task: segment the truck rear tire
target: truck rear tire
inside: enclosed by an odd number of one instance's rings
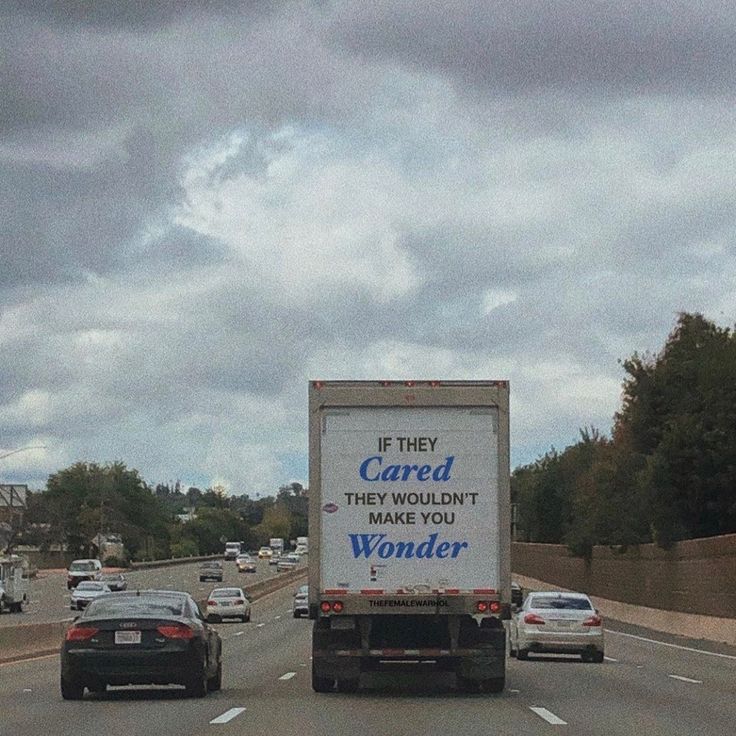
[[[333,689],[334,681],[332,678],[321,677],[317,675],[313,663],[312,670],[312,687],[315,692],[322,693],[332,692]]]
[[[503,691],[505,686],[505,677],[500,677],[496,678],[492,678],[481,681],[480,686],[481,691],[485,693],[499,693]]]
[[[349,679],[337,679],[337,688],[338,692],[345,693],[354,693],[358,691],[359,685],[359,679],[355,678]]]

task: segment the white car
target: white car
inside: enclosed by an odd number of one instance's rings
[[[220,621],[226,618],[239,618],[244,622],[250,621],[251,615],[251,604],[249,596],[240,588],[227,587],[229,588],[217,588],[211,591],[208,597],[206,608],[206,615],[209,622]]]
[[[98,581],[83,581],[78,583],[71,594],[70,610],[81,610],[87,606],[91,601],[104,594],[112,593],[111,589],[106,583]]]
[[[293,605],[293,618],[299,618],[302,616],[308,616],[309,612],[308,603],[308,585],[304,584],[299,587],[294,594]]]
[[[67,572],[67,588],[71,590],[83,581],[97,580],[102,571],[102,562],[98,559],[77,559],[71,563]]]
[[[522,606],[513,616],[509,624],[510,656],[526,661],[530,653],[576,654],[582,657],[583,661],[604,662],[604,636],[602,619],[586,594],[571,592],[529,592]]]
[[[298,566],[301,558],[297,555],[292,553],[278,558],[276,565],[277,572],[284,572],[293,569]]]

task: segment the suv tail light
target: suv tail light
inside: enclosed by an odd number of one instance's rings
[[[175,624],[173,625],[161,625],[157,627],[157,631],[165,637],[171,639],[192,639],[194,636],[194,631],[188,626],[180,624]]]
[[[524,617],[524,623],[534,625],[543,625],[547,622],[540,616],[536,614],[532,613],[527,613]]]
[[[100,631],[98,629],[93,627],[77,626],[73,626],[66,631],[65,640],[68,641],[83,641],[91,638]]]
[[[602,626],[602,621],[601,617],[597,615],[593,615],[583,621],[583,626],[593,627]]]

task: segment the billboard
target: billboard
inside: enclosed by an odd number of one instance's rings
[[[26,508],[26,498],[28,489],[28,485],[12,484],[0,484],[0,508],[8,508],[22,510]]]

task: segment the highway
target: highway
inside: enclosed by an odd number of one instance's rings
[[[0,666],[0,736],[77,736],[81,733],[103,733],[107,736],[154,734],[177,736],[220,734],[327,736],[347,732],[352,736],[415,736],[419,734],[578,734],[582,736],[628,736],[645,733],[649,736],[722,736],[733,732],[736,721],[736,650],[658,635],[607,621],[606,662],[597,666],[558,656],[521,662],[509,660],[506,692],[498,695],[468,695],[455,690],[454,675],[414,669],[366,675],[357,694],[315,694],[310,687],[310,621],[291,616],[292,586],[254,602],[252,623],[217,624],[224,641],[224,689],[201,699],[184,699],[182,690],[154,688],[113,688],[103,695],[86,695],[83,702],[62,701],[59,691],[59,659],[57,655]]]
[[[212,588],[220,586],[234,586],[243,587],[262,580],[276,576],[275,566],[269,566],[266,560],[258,560],[256,573],[238,573],[233,562],[224,562],[224,578],[222,584],[211,581],[200,583],[198,579],[199,562],[130,571],[123,571],[128,582],[129,589],[144,588],[187,590],[198,600],[204,599]],[[66,571],[56,570],[40,570],[37,577],[31,581],[30,600],[21,614],[9,614],[0,616],[0,626],[12,626],[20,624],[43,623],[72,619],[78,612],[70,610],[70,591],[66,588]]]

